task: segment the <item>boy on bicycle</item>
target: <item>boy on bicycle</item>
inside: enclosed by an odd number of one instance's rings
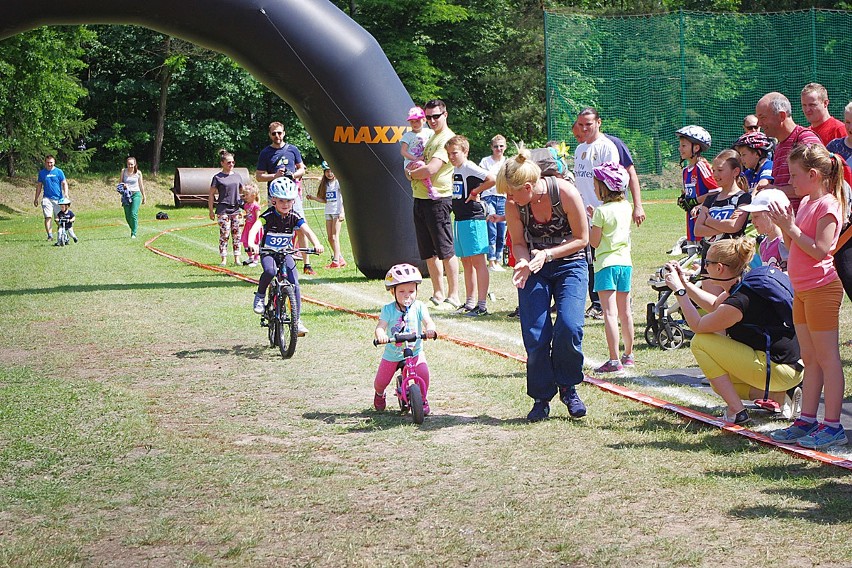
[[[259,216],[259,223],[254,224],[249,232],[248,243],[254,243],[258,232],[263,224],[263,239],[260,245],[260,260],[263,270],[253,302],[253,311],[258,314],[264,313],[265,292],[277,273],[279,268],[272,253],[276,251],[294,246],[294,235],[300,234],[308,238],[318,254],[324,253],[324,247],[301,215],[294,211],[294,203],[297,197],[297,189],[293,181],[286,177],[278,177],[269,185],[270,207]],[[287,278],[293,285],[296,296],[296,312],[301,314],[301,298],[297,272],[295,268],[295,261],[290,253],[284,258],[287,271]],[[309,332],[299,318],[298,324],[298,335],[303,336]],[[252,252],[257,253],[258,245],[250,245]]]

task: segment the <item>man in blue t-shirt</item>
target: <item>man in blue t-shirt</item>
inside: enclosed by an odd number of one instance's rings
[[[34,206],[41,204],[44,218],[44,224],[47,235],[47,240],[52,240],[52,221],[54,217],[61,209],[58,201],[64,197],[69,199],[67,181],[64,172],[55,166],[55,156],[47,155],[44,162],[45,166],[38,174],[37,185],[34,200]],[[43,190],[43,199],[39,200]]]

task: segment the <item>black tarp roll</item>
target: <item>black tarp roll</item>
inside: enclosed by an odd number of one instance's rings
[[[44,25],[102,23],[138,25],[187,40],[231,57],[292,107],[339,178],[347,210],[347,224],[357,267],[367,277],[380,279],[391,265],[402,261],[420,264],[412,227],[412,199],[410,185],[403,175],[398,141],[407,126],[406,115],[413,102],[375,39],[328,0],[135,0],[1,0],[0,39]],[[240,157],[244,164],[251,157]]]

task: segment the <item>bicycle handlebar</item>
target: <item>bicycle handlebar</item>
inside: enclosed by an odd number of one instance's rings
[[[268,254],[279,256],[282,255],[293,254],[297,252],[316,255],[318,254],[315,248],[285,248],[273,250],[268,249],[260,247],[259,252],[265,252]]]
[[[392,342],[397,343],[412,342],[421,339],[428,340],[430,331],[428,330],[419,334],[415,332],[407,333],[396,333],[391,337],[389,337],[388,343]],[[380,342],[376,339],[373,339],[373,345],[376,346],[384,344],[384,342]],[[433,339],[437,340],[437,332],[432,331],[435,335]]]

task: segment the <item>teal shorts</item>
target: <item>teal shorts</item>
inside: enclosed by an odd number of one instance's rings
[[[460,258],[468,257],[488,253],[489,247],[487,224],[485,220],[464,220],[454,222],[454,246],[456,256]]]
[[[631,288],[632,266],[621,266],[618,265],[606,267],[595,273],[594,286],[594,291],[598,292],[603,291],[630,292]]]

